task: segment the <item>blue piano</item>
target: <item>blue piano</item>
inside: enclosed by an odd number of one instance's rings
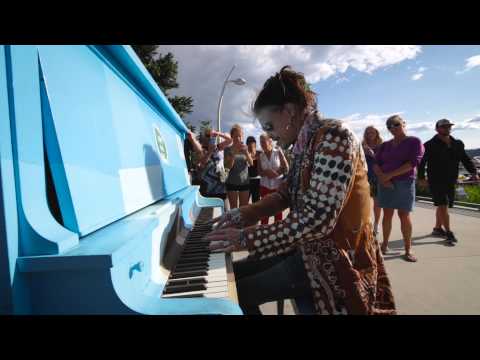
[[[223,212],[223,200],[202,197],[197,186],[192,186],[187,172],[183,146],[187,129],[130,46],[6,46],[0,46],[0,314],[242,314],[237,301],[231,258],[223,254],[210,254],[202,236],[211,229],[203,222]]]

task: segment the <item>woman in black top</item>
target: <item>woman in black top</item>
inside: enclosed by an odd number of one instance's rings
[[[259,188],[260,186],[260,177],[258,173],[257,167],[258,157],[261,152],[256,150],[256,141],[253,136],[249,136],[246,141],[247,147],[248,147],[248,151],[253,160],[253,165],[249,166],[248,169],[250,189],[250,195],[253,203],[257,202],[260,198]]]

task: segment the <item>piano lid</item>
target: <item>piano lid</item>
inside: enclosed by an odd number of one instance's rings
[[[184,126],[180,119],[158,88],[154,88],[138,59],[128,47],[46,46],[38,46],[40,74],[43,78],[42,87],[42,111],[46,145],[61,211],[67,227],[83,236],[189,186],[189,181],[183,150]]]

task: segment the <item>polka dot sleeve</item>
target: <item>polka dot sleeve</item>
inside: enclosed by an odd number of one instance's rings
[[[307,241],[315,235],[316,238],[327,235],[333,230],[347,194],[354,170],[353,161],[358,154],[358,143],[349,129],[339,126],[327,130],[316,146],[313,161],[313,165],[308,188],[304,191],[302,205],[297,211],[291,210],[289,214],[284,220],[268,225],[253,226],[246,229],[247,242],[250,254],[265,258],[274,256],[290,251],[300,240]]]

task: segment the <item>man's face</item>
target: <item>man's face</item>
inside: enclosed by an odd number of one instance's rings
[[[437,133],[442,136],[449,136],[451,132],[452,125],[443,125],[436,128]]]

